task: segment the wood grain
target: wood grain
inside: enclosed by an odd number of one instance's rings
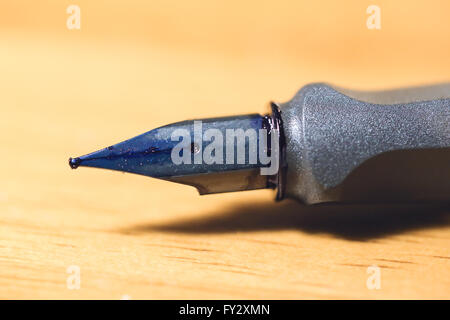
[[[273,192],[265,190],[199,197],[193,188],[129,174],[82,168],[72,172],[67,163],[68,157],[84,154],[170,122],[192,118],[268,111],[269,100],[287,101],[300,86],[309,82],[323,80],[350,87],[367,89],[447,81],[450,69],[450,43],[450,22],[442,16],[450,9],[449,4],[433,1],[421,3],[378,1],[383,11],[382,29],[377,33],[365,29],[365,2],[351,1],[343,8],[332,2],[278,2],[276,7],[268,3],[214,2],[207,1],[175,2],[169,7],[162,1],[120,3],[79,1],[83,17],[81,31],[65,30],[65,3],[58,1],[16,1],[10,5],[0,4],[0,147],[0,299],[16,298],[185,299],[247,298],[251,299],[450,298],[450,209],[443,207],[406,206],[344,207],[305,207],[289,201],[273,203]],[[381,289],[367,289],[367,268],[373,264],[381,268]],[[67,267],[77,265],[81,272],[80,290],[67,289]]]

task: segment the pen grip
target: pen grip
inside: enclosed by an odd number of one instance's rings
[[[312,84],[301,89],[292,100],[281,106],[284,132],[286,143],[286,196],[296,198],[306,203],[337,202],[368,202],[372,203],[421,201],[445,202],[450,201],[450,85],[444,85],[380,92],[357,92],[330,86],[326,84]]]

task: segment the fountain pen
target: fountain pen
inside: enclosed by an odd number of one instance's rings
[[[184,121],[160,127],[130,139],[86,155],[68,159],[72,170],[80,166],[101,168],[133,173],[193,186],[202,194],[207,194],[270,188],[275,189],[276,199],[293,198],[306,204],[329,203],[367,203],[450,202],[450,84],[444,84],[374,92],[354,91],[323,83],[305,85],[289,102],[279,104],[271,103],[271,111],[266,115],[256,114]]]

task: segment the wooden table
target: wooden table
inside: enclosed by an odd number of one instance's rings
[[[174,2],[170,7],[163,1],[154,1],[141,7],[141,2],[129,1],[126,7],[117,3],[78,1],[82,11],[81,30],[66,30],[65,4],[58,1],[35,2],[17,1],[0,5],[0,147],[0,298],[196,299],[237,298],[261,299],[344,298],[450,298],[450,209],[440,207],[305,207],[289,201],[273,203],[274,192],[266,190],[199,197],[193,188],[139,176],[84,168],[72,172],[67,163],[68,157],[82,155],[167,123],[192,118],[268,111],[268,102],[272,99],[282,102],[288,100],[300,86],[313,81],[323,80],[355,88],[379,88],[450,80],[450,22],[442,16],[449,12],[450,4],[379,1],[383,13],[382,30],[368,30],[365,25],[365,2],[351,1],[344,8],[329,0],[321,3],[278,2],[276,7],[267,3]],[[380,289],[370,289],[374,270],[371,266],[379,267]],[[79,290],[75,277],[79,269]]]

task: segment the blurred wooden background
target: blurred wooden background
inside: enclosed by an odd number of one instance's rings
[[[133,175],[83,168],[73,172],[67,164],[68,157],[84,154],[170,122],[192,118],[267,111],[269,100],[286,101],[304,84],[315,81],[325,81],[355,89],[375,89],[450,81],[450,2],[433,0],[421,1],[204,1],[155,0],[149,1],[34,1],[14,0],[0,3],[0,261],[0,298],[151,298],[293,298],[450,298],[450,227],[449,210],[444,208],[402,207],[305,208],[289,201],[275,205],[271,190],[199,197],[193,188]],[[371,3],[381,7],[381,30],[368,30],[366,9]],[[81,7],[81,30],[68,30],[66,9],[72,3]],[[381,289],[367,289],[367,266],[381,267]],[[67,267],[78,266],[81,272],[80,290],[67,289]]]

